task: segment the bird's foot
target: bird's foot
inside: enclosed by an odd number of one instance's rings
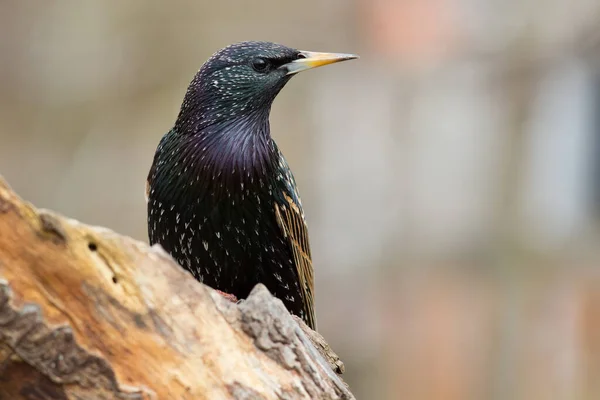
[[[236,296],[232,294],[226,293],[220,290],[216,290],[217,294],[218,293],[226,299],[234,303],[237,303],[238,301],[238,300]]]

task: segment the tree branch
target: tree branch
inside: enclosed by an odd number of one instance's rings
[[[263,285],[258,285],[247,299],[236,305],[213,290],[199,283],[158,247],[151,247],[103,228],[90,227],[47,211],[38,210],[15,195],[0,177],[0,399],[233,399],[354,399],[347,387],[334,371],[341,373],[344,366],[321,337],[291,316],[280,301],[272,296]]]

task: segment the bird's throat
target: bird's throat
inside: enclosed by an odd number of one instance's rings
[[[158,173],[163,176],[162,182],[169,181],[175,197],[201,196],[208,192],[217,199],[241,196],[256,183],[268,182],[273,176],[277,164],[278,150],[270,135],[268,115],[259,115],[255,114],[231,119],[191,132],[177,131],[177,126],[172,132],[173,137],[167,140],[161,151],[161,158],[163,162],[159,167]]]
[[[222,123],[216,124],[193,135],[192,141],[197,141],[198,145],[195,149],[203,160],[207,160],[208,164],[214,168],[223,170],[232,169],[251,171],[255,169],[264,169],[270,158],[273,148],[273,142],[271,136],[268,115],[253,114],[223,121]]]

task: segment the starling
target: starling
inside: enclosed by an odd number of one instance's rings
[[[243,300],[257,283],[263,283],[273,295],[281,299],[290,312],[299,316],[312,328],[316,328],[313,269],[306,224],[301,202],[292,172],[270,133],[269,118],[272,101],[294,74],[311,68],[356,58],[354,55],[302,51],[267,42],[244,42],[228,46],[214,54],[198,71],[188,87],[178,116],[172,129],[163,136],[157,148],[147,180],[146,191],[149,239],[151,244],[158,243],[184,268],[198,280],[216,289]]]

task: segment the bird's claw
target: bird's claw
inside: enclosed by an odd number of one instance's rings
[[[239,303],[239,301],[236,296],[232,294],[226,293],[220,290],[216,290],[217,294],[218,293],[226,299],[234,303]]]

